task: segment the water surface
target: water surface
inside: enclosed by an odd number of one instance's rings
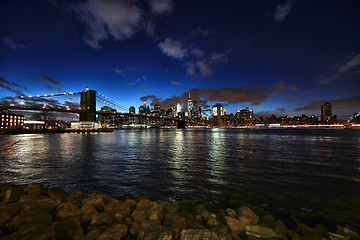
[[[291,212],[318,216],[357,226],[355,222],[360,222],[360,130],[328,129],[184,129],[146,129],[137,130],[125,129],[107,133],[82,133],[17,135],[0,137],[0,143],[20,141],[7,156],[2,156],[0,163],[0,179],[5,179],[16,172],[20,172],[9,184],[28,184],[34,181],[43,182],[47,187],[59,186],[68,190],[75,189],[90,192],[96,191],[119,197],[147,195],[156,200],[199,202],[218,204],[228,207],[235,207],[243,203],[270,212]]]

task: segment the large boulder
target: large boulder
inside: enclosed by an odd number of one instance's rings
[[[205,229],[185,229],[181,231],[180,238],[182,240],[211,240],[231,240],[232,238],[230,234],[224,229],[220,228],[216,228],[218,229],[211,229],[213,230]]]
[[[252,226],[250,225],[246,227],[245,230],[246,235],[261,238],[265,238],[263,239],[270,238],[278,238],[278,235],[271,229],[267,227],[260,225],[256,225]]]
[[[47,195],[47,191],[46,190],[41,183],[31,183],[30,185],[25,188],[25,192],[29,195],[31,195],[42,196]]]
[[[56,213],[56,217],[60,220],[64,220],[70,218],[71,218],[77,215],[78,207],[78,206],[71,202],[64,202],[66,203],[61,203],[57,208]]]
[[[238,219],[233,218],[231,217],[227,217],[226,215],[225,219],[227,224],[233,233],[238,234],[242,233],[245,230],[246,226],[250,225],[250,221],[245,217],[241,217]]]
[[[83,230],[78,219],[74,218],[73,219],[62,221],[58,221],[53,223],[53,225],[55,228],[57,234],[57,238],[60,239],[74,239],[72,240],[79,239],[83,239],[84,235],[83,234]]]
[[[126,225],[120,224],[114,224],[107,228],[106,228],[104,232],[99,235],[96,239],[99,240],[118,240],[125,239],[127,235],[128,231],[128,227]]]
[[[4,205],[0,205],[0,229],[5,224],[19,212],[21,208],[21,205],[18,203],[9,203],[11,204]]]
[[[17,202],[24,194],[24,187],[22,186],[8,186],[5,196],[2,202],[0,203],[5,204],[13,202]]]
[[[49,197],[50,198],[56,200],[60,200],[62,202],[66,199],[66,195],[65,191],[61,188],[57,187],[52,187],[47,190],[47,194]]]
[[[258,224],[259,220],[259,217],[255,214],[254,213],[251,209],[245,206],[242,206],[238,209],[237,214],[237,218],[240,219],[242,217],[246,217],[249,221],[251,225],[255,225]]]
[[[230,208],[226,208],[226,212],[227,216],[234,218],[235,218],[237,214],[236,210]]]
[[[76,215],[79,219],[81,224],[86,224],[90,223],[90,222],[94,216],[94,215],[98,213],[94,206],[90,204],[86,204],[81,208],[77,210]]]
[[[86,198],[82,200],[82,205],[90,204],[94,206],[98,212],[102,212],[104,210],[105,204],[104,199],[104,195],[99,193],[91,193],[93,194],[88,194],[90,195]]]
[[[220,225],[216,218],[216,215],[213,213],[211,213],[206,210],[202,210],[201,212],[201,216],[204,220],[208,226],[213,227],[218,226]]]
[[[94,215],[89,225],[88,229],[91,231],[96,229],[100,229],[102,230],[106,228],[112,224],[113,220],[113,213],[107,212],[102,212]]]
[[[147,226],[149,227],[144,227],[140,229],[137,235],[137,239],[140,240],[172,240],[172,235],[171,231],[161,226]]]
[[[35,227],[44,228],[51,224],[53,220],[53,218],[49,213],[44,210],[40,209],[36,209],[35,211],[34,209],[20,213],[14,217],[6,224],[6,228],[11,232],[17,231],[18,230],[22,228],[31,228]]]

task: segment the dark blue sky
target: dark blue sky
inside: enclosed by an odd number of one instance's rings
[[[145,101],[149,104],[159,103],[165,108],[172,104],[186,100],[189,89],[194,100],[200,100],[204,109],[218,102],[223,103],[228,113],[247,106],[253,109],[256,115],[275,113],[279,115],[320,114],[320,104],[329,100],[333,105],[333,113],[345,118],[360,110],[360,1],[310,1],[290,0],[272,1],[264,0],[244,1],[234,0],[222,1],[150,0],[146,1],[118,0],[59,1],[51,0],[2,0],[0,6],[0,93],[3,100],[20,95],[30,95],[81,91],[87,86],[128,107],[132,105],[137,107]]]

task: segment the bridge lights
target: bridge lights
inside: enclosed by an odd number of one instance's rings
[[[47,95],[48,94],[43,95],[46,97]]]
[[[40,95],[37,95],[37,97],[40,97]]]
[[[29,98],[32,98],[31,94],[30,96],[29,94]]]
[[[22,105],[24,105],[26,103],[22,101],[22,102],[19,103]]]
[[[15,106],[15,104],[10,104],[10,106]]]

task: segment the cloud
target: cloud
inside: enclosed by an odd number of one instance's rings
[[[12,40],[8,38],[3,38],[2,41],[5,46],[10,48],[14,50],[25,49],[26,49],[25,45],[24,45],[20,43],[16,43]]]
[[[273,16],[276,21],[281,22],[287,17],[290,12],[291,9],[294,2],[294,0],[288,0],[286,4],[280,5],[279,4],[276,8],[276,12]]]
[[[112,37],[116,41],[121,41],[129,39],[136,33],[140,31],[145,31],[151,36],[155,36],[154,30],[155,28],[154,17],[163,14],[170,14],[173,10],[173,0],[148,0],[150,9],[148,10],[144,10],[140,8],[141,4],[139,1],[131,0],[89,0],[87,1],[79,1],[80,3],[70,5],[72,10],[81,22],[85,24],[86,30],[83,39],[88,46],[99,49],[100,47],[100,42]]]
[[[198,61],[197,64],[196,64],[200,72],[202,77],[204,78],[212,74],[213,72],[210,68],[209,64],[204,61]]]
[[[73,9],[79,18],[87,27],[87,33],[84,37],[85,43],[94,48],[99,48],[99,42],[106,39],[111,36],[116,40],[123,40],[131,38],[138,29],[142,19],[143,11],[135,5],[135,1],[127,0],[121,0],[117,1],[111,0],[89,0],[88,2],[80,4],[72,5]]]
[[[219,102],[236,103],[249,102],[254,105],[258,105],[268,99],[271,93],[271,91],[264,89],[260,89],[253,86],[242,86],[244,87],[232,88],[222,88],[218,89],[210,88],[198,88],[190,89],[192,99],[198,101],[202,108],[209,108],[208,102]],[[177,96],[173,96],[164,100],[153,95],[148,95],[139,99],[142,101],[146,101],[150,100],[152,101],[151,105],[159,104],[165,109],[177,103],[182,103],[186,106],[188,98],[188,92],[184,92]]]
[[[273,87],[275,91],[284,91],[289,90],[296,91],[300,89],[300,87],[294,84],[289,86],[286,82],[282,81],[280,81],[276,83]]]
[[[196,70],[196,66],[192,63],[187,63],[186,66],[186,74],[189,76],[193,77],[195,74]]]
[[[188,55],[188,50],[184,48],[183,47],[181,43],[179,41],[171,39],[172,38],[168,38],[163,42],[159,43],[159,47],[162,51],[165,54],[170,57],[173,57],[178,59],[182,59],[186,56]]]
[[[320,106],[326,102],[330,102],[331,103],[333,108],[335,109],[353,107],[360,107],[360,95],[356,95],[358,96],[348,97],[350,98],[344,98],[332,100],[323,100],[311,101],[307,104],[301,107],[295,109],[294,111],[314,110],[319,110],[320,112]]]
[[[195,36],[200,35],[206,38],[209,34],[213,34],[215,32],[210,30],[211,29],[202,28],[202,27],[200,24],[198,27],[191,32],[191,36]]]
[[[360,54],[357,54],[351,59],[343,65],[335,67],[338,69],[336,73],[331,76],[332,77],[323,78],[317,81],[319,85],[320,84],[323,85],[331,83],[333,81],[340,76],[340,75],[345,73],[352,69],[357,67],[360,66]]]
[[[47,82],[60,86],[64,85],[64,83],[60,81],[58,81],[50,77],[43,74],[41,74],[40,73],[39,78],[42,80],[46,82]]]
[[[56,90],[51,86],[46,85],[48,86],[45,87],[47,90],[54,91]]]
[[[143,83],[140,88],[141,91],[143,91],[147,90],[147,88]]]
[[[8,80],[3,77],[0,76],[0,87],[1,87],[8,90],[12,92],[20,95],[24,95],[24,93],[20,90],[15,88],[19,88],[28,92],[29,92],[28,88],[26,86],[22,85],[19,84]]]
[[[344,65],[340,67],[339,72],[340,73],[342,73],[346,72],[355,67],[360,66],[360,54],[358,54],[355,56]]]
[[[172,81],[170,82],[174,85],[182,85],[182,83],[176,81]]]
[[[142,77],[135,80],[127,83],[127,85],[134,85],[143,81],[147,81],[147,77],[146,76],[142,76]]]
[[[173,1],[171,0],[150,0],[149,4],[152,12],[155,14],[160,15],[165,13],[170,14],[173,10]]]

